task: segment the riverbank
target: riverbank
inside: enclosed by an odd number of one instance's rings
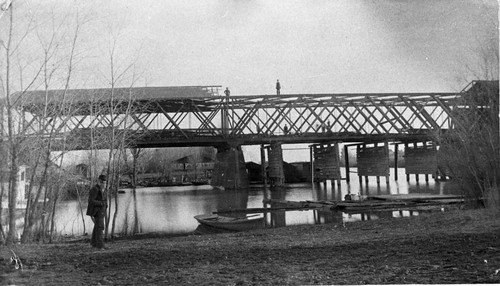
[[[2,245],[0,260],[0,284],[57,285],[109,285],[113,284],[152,285],[287,285],[326,284],[483,283],[500,283],[500,261],[500,212],[489,210],[467,210],[442,213],[423,214],[415,217],[354,222],[344,225],[309,225],[260,230],[251,232],[210,235],[191,235],[186,237],[123,239],[107,243],[108,250],[95,251],[85,242],[60,243],[49,245],[17,245],[12,248],[24,264],[24,271],[15,270],[14,265],[7,265],[11,254],[9,249]]]

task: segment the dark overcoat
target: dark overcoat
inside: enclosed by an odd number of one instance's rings
[[[97,184],[91,188],[89,194],[88,205],[86,215],[91,216],[95,216],[101,211],[105,210],[106,205],[106,201],[103,194],[101,187]]]

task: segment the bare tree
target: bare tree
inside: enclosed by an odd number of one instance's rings
[[[9,28],[7,34],[3,35],[2,47],[5,52],[2,64],[3,71],[0,78],[5,104],[7,127],[7,143],[9,163],[9,229],[6,242],[11,244],[16,238],[15,217],[19,164],[29,164],[31,173],[27,196],[24,228],[22,234],[22,241],[27,243],[32,237],[32,231],[36,221],[42,217],[41,224],[47,224],[47,229],[42,228],[43,233],[49,229],[54,230],[53,222],[58,197],[64,177],[61,170],[56,170],[57,177],[51,169],[54,160],[51,151],[58,134],[70,117],[65,98],[73,72],[78,38],[83,22],[81,18],[76,17],[74,30],[70,31],[66,27],[71,17],[56,18],[53,13],[52,17],[38,17],[32,13],[26,13],[27,17],[14,21],[14,8],[12,4],[8,10],[9,20]],[[31,103],[30,90],[42,85],[45,93],[43,102]],[[63,85],[63,94],[56,105],[49,97],[49,89]],[[33,104],[38,106],[37,114],[28,114],[22,108]],[[39,207],[38,202],[43,195],[46,206]],[[48,231],[51,240],[53,231]],[[16,83],[15,74],[16,69],[18,77]],[[64,152],[57,159],[62,160]],[[41,212],[47,214],[40,217]],[[39,122],[36,127],[34,122]]]
[[[107,159],[102,168],[102,173],[106,174],[108,178],[106,193],[108,204],[114,203],[114,213],[111,213],[112,208],[108,208],[108,210],[105,221],[105,237],[109,236],[109,230],[111,230],[111,238],[114,234],[116,219],[119,208],[118,199],[118,189],[120,180],[120,176],[123,171],[123,162],[127,156],[125,151],[134,134],[130,129],[134,122],[131,118],[131,115],[137,112],[139,107],[135,104],[134,100],[133,87],[140,76],[136,71],[136,59],[124,61],[121,57],[122,50],[119,45],[119,34],[114,34],[110,27],[109,38],[109,43],[106,54],[108,58],[107,65],[107,70],[101,74],[101,78],[105,79],[105,84],[108,88],[103,96],[96,94],[91,107],[91,117],[98,117],[101,125],[108,127],[96,128],[94,125],[91,129],[91,151],[90,158],[92,158],[90,163],[94,176],[98,175],[95,171],[97,164],[95,157],[97,153],[97,149],[106,150],[107,154]]]
[[[7,234],[6,241],[7,244],[12,244],[15,240],[16,232],[15,225],[16,203],[18,183],[19,155],[19,146],[17,130],[15,129],[16,121],[14,110],[14,103],[11,92],[12,83],[11,75],[12,77],[12,57],[17,48],[14,42],[14,9],[12,4],[8,10],[9,22],[7,36],[7,41],[2,43],[5,53],[4,77],[2,77],[2,85],[5,99],[5,103],[7,126],[7,144],[9,163],[9,173],[8,204],[9,215],[8,222],[9,230]]]
[[[109,84],[111,88],[111,97],[109,103],[109,113],[113,115],[117,112],[117,106],[115,104],[123,105],[124,100],[126,103],[126,108],[123,115],[124,117],[123,125],[125,128],[121,134],[117,134],[117,130],[113,128],[110,139],[108,162],[108,175],[111,179],[109,188],[114,199],[114,211],[111,222],[111,237],[113,237],[115,229],[117,215],[119,206],[118,201],[118,194],[119,178],[121,173],[119,161],[120,161],[120,155],[125,157],[126,153],[124,151],[127,146],[127,138],[129,135],[127,131],[129,115],[136,110],[132,110],[133,103],[132,92],[131,90],[129,93],[128,99],[123,99],[115,101],[114,95],[116,86],[129,72],[132,74],[129,85],[130,91],[134,85],[137,79],[137,75],[134,68],[135,66],[135,62],[133,62],[121,69],[116,66],[117,38],[113,38],[112,44],[109,50],[109,55],[110,71]],[[111,126],[115,126],[115,117],[111,116]],[[106,236],[110,222],[109,218],[106,221]],[[111,218],[111,210],[109,207],[108,212],[108,217]]]
[[[488,205],[500,206],[500,158],[499,135],[499,99],[498,78],[499,74],[498,67],[499,58],[498,37],[496,41],[486,42],[477,53],[477,62],[466,66],[468,72],[460,78],[468,80],[474,80],[462,93],[462,97],[456,102],[452,109],[453,129],[440,137],[441,143],[440,151],[451,175],[460,185],[464,194],[476,200],[484,199]]]

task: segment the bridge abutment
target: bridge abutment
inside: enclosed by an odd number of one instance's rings
[[[231,144],[223,147],[217,147],[217,152],[211,184],[213,187],[221,187],[225,189],[245,189],[249,187],[248,174],[245,165],[245,161],[241,145]]]

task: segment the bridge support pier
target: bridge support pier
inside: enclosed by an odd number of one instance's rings
[[[285,180],[283,164],[283,156],[281,143],[272,143],[268,148],[268,155],[269,165],[268,170],[269,184],[271,188],[283,188],[285,185]]]
[[[419,174],[424,174],[427,183],[429,179],[429,174],[437,178],[438,165],[437,162],[437,152],[435,144],[427,144],[427,142],[423,142],[420,146],[416,141],[412,146],[406,143],[405,146],[405,170],[408,182],[411,174],[414,174],[416,179],[417,183],[419,182]]]
[[[386,141],[383,146],[379,146],[376,144],[372,147],[366,145],[368,144],[358,145],[357,147],[357,151],[358,173],[360,186],[362,182],[362,176],[365,176],[365,184],[368,185],[368,176],[377,176],[377,184],[381,183],[380,182],[380,176],[386,176],[386,184],[389,184],[389,155],[388,144]]]
[[[326,188],[326,181],[330,179],[333,187],[335,180],[340,190],[341,185],[340,160],[339,145],[336,143],[332,145],[330,144],[325,145],[321,144],[311,146],[313,159],[312,163],[314,172],[312,178],[314,182],[324,182]]]
[[[249,182],[248,175],[245,164],[244,156],[240,145],[234,144],[230,144],[229,146],[217,147],[217,153],[211,185],[215,187],[221,187],[225,189],[245,189],[249,187]]]

